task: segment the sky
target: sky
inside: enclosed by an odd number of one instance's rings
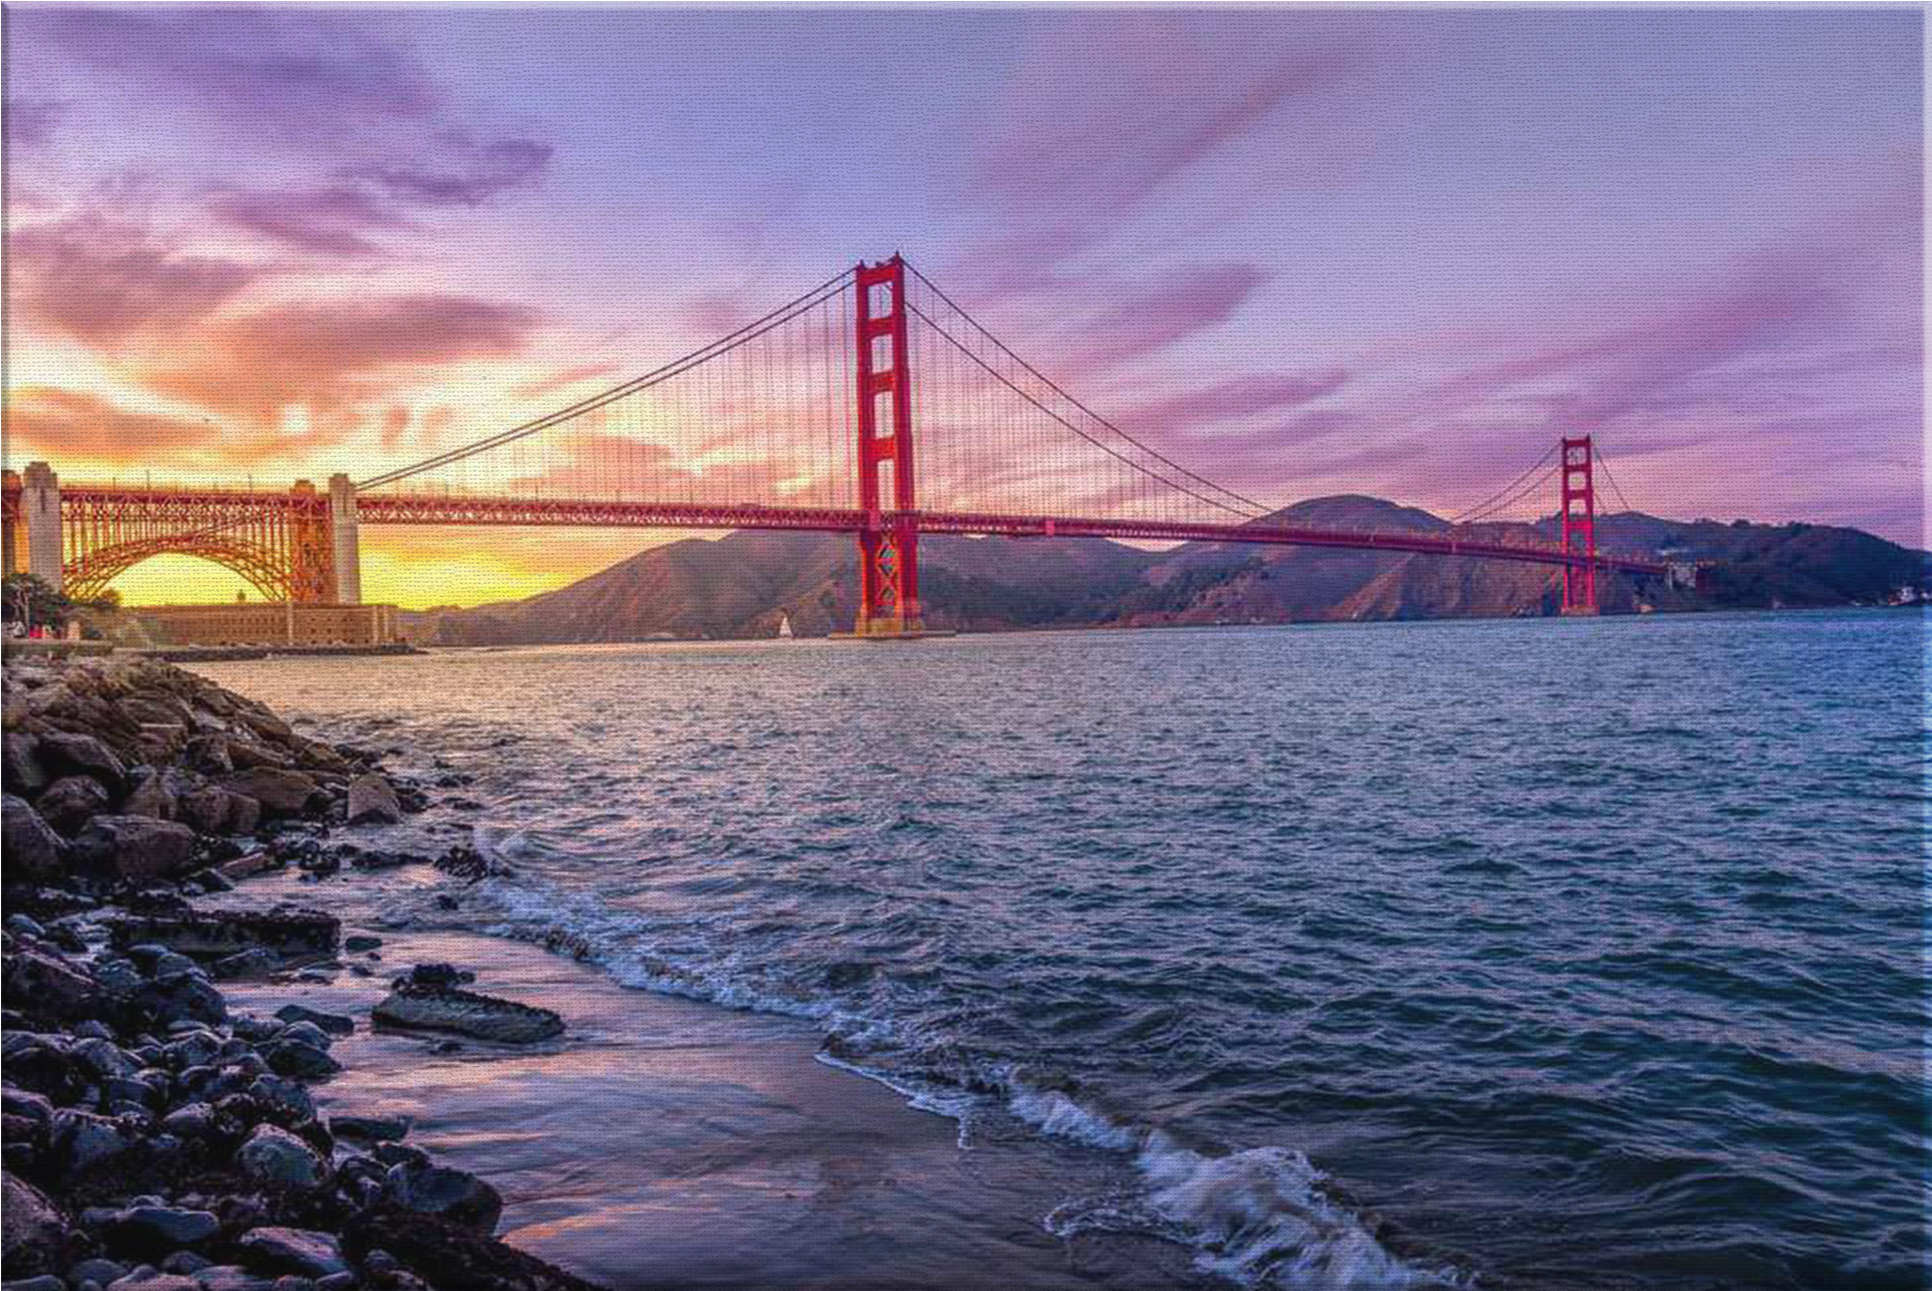
[[[1850,524],[1924,545],[1923,13],[1917,8],[1722,9],[588,8],[100,8],[19,4],[6,23],[6,465],[49,459],[63,477],[276,483],[398,467],[645,371],[852,264],[902,251],[1030,360],[1134,433],[1206,475],[1274,505],[1341,491],[1375,494],[1451,515],[1491,494],[1565,433],[1593,433],[1631,504],[1658,515]],[[417,606],[498,600],[559,586],[676,533],[363,529],[364,598]],[[116,584],[130,600],[229,599],[239,580],[203,562],[168,556],[137,567]]]

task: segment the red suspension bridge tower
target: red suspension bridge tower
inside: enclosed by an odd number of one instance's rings
[[[917,533],[905,266],[900,255],[876,265],[860,262],[856,270],[857,463],[863,528],[859,531],[860,597],[854,635],[865,637],[917,636],[923,632],[917,577]]]
[[[1562,613],[1569,616],[1590,616],[1599,613],[1596,589],[1597,557],[1594,527],[1593,446],[1591,435],[1575,438],[1564,437],[1561,442],[1561,541],[1564,552],[1585,557],[1585,563],[1564,566]]]

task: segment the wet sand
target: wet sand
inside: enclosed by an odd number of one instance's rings
[[[817,1060],[818,1033],[809,1023],[623,988],[595,968],[521,943],[443,929],[386,927],[380,890],[423,882],[394,874],[304,885],[285,875],[254,880],[209,904],[256,906],[283,898],[342,914],[345,930],[383,937],[378,959],[345,952],[376,975],[336,974],[331,983],[233,983],[224,987],[237,1010],[268,1013],[289,1002],[356,1017],[357,1031],[333,1049],[346,1070],[313,1089],[325,1114],[409,1115],[416,1121],[409,1140],[495,1184],[507,1202],[499,1234],[514,1245],[618,1291],[634,1288],[1054,1288],[1206,1286],[1179,1246],[1100,1233],[1059,1240],[1040,1221],[1069,1198],[1101,1196],[1126,1185],[1123,1160],[1087,1149],[989,1129],[963,1147],[955,1120],[913,1108],[895,1091]],[[459,1051],[439,1053],[434,1035],[371,1031],[367,1015],[394,973],[436,960],[476,972],[475,990],[557,1010],[569,1028],[561,1040],[526,1048],[461,1041]]]

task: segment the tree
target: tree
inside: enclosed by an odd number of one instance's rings
[[[55,590],[39,577],[22,572],[6,575],[0,582],[0,616],[7,622],[25,620],[29,625],[52,629],[60,628],[73,613],[73,604],[68,597]]]

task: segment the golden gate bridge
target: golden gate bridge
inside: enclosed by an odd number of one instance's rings
[[[1537,463],[1442,532],[1353,530],[1281,523],[1271,508],[1206,478],[1102,416],[1022,358],[902,257],[852,268],[706,346],[600,393],[390,471],[272,490],[62,481],[44,461],[4,476],[5,569],[26,569],[74,596],[96,595],[133,564],[164,553],[204,557],[237,573],[271,601],[360,604],[360,525],[570,526],[841,531],[856,535],[860,589],[856,635],[886,638],[921,634],[917,544],[922,534],[1259,543],[1531,562],[1561,570],[1563,613],[1595,614],[1599,572],[1666,576],[1664,562],[1597,548],[1595,475],[1602,465],[1590,435],[1560,438]],[[1556,481],[1559,541],[1527,541],[1484,523]]]

